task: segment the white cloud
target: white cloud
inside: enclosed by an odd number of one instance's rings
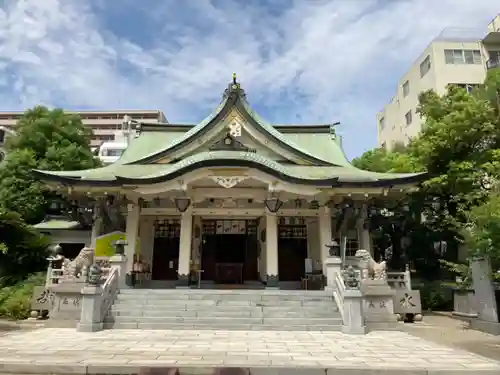
[[[376,144],[375,112],[393,95],[398,78],[425,47],[443,28],[453,26],[484,27],[497,11],[494,0],[355,0],[282,1],[288,8],[284,11],[254,6],[257,2],[225,2],[228,6],[221,10],[207,0],[184,0],[184,12],[177,7],[178,1],[161,2],[146,0],[139,2],[120,0],[121,8],[110,8],[104,1],[58,0],[7,0],[0,13],[0,108],[4,110],[21,109],[41,102],[71,108],[129,108],[162,109],[170,121],[193,121],[202,119],[218,101],[233,71],[237,72],[252,103],[268,107],[270,120],[289,123],[300,117],[300,122],[319,122],[342,121],[347,152],[352,156]]]

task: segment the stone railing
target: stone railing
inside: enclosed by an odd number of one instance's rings
[[[106,277],[104,283],[102,279],[94,284],[87,285],[81,290],[82,298],[82,304],[80,320],[77,326],[77,330],[83,332],[95,332],[103,329],[103,322],[106,315],[113,304],[120,289],[125,287],[124,276],[125,278],[126,257],[122,255],[117,255],[109,259],[111,266]]]
[[[401,289],[412,290],[411,278],[411,274],[409,269],[404,270],[406,271],[400,272],[387,272],[387,281],[390,287],[394,289]]]
[[[361,274],[360,274],[359,270],[355,270],[352,266],[348,266],[347,268],[337,273],[335,277],[335,289],[339,296],[341,303],[339,306],[343,323],[342,328],[342,332],[348,334],[366,334],[367,330],[365,324],[365,319],[363,311],[364,307],[363,295],[360,289]]]
[[[46,284],[46,288],[47,287],[53,286],[59,284],[63,281],[64,278],[63,273],[64,269],[62,268],[58,269],[54,268],[49,268],[47,272]],[[104,281],[107,277],[111,269],[110,267],[104,267],[100,269],[103,271],[102,278]]]
[[[114,267],[111,268],[106,280],[102,287],[103,291],[102,293],[101,308],[101,323],[114,302],[118,291],[119,269]]]
[[[344,302],[345,286],[344,281],[342,276],[339,272],[335,272],[334,281],[333,296],[340,313],[342,319],[344,322]]]
[[[51,268],[49,267],[47,271],[46,283],[46,287],[49,287],[53,285],[59,284],[61,280],[63,277],[63,269],[57,269]]]

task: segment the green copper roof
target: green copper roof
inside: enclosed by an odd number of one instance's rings
[[[90,170],[55,172],[35,170],[35,174],[41,179],[61,182],[66,184],[114,186],[157,183],[177,178],[188,172],[205,167],[244,167],[257,169],[288,182],[321,186],[337,186],[341,184],[348,186],[389,186],[397,184],[413,184],[423,179],[424,174],[407,174],[377,173],[360,170],[354,167],[347,159],[338,140],[333,137],[328,126],[318,126],[306,131],[295,131],[289,127],[282,133],[266,122],[250,108],[245,95],[239,84],[233,82],[224,93],[224,98],[218,108],[202,122],[193,127],[178,125],[143,125],[139,136],[133,139],[119,160],[111,165]],[[268,147],[273,148],[276,144],[308,162],[309,166],[297,165],[292,162],[279,162],[244,147],[227,149],[216,148],[212,151],[204,151],[167,164],[155,164],[160,158],[167,158],[174,152],[196,141],[201,136],[225,119],[234,107],[257,131],[270,140]]]
[[[80,171],[51,172],[47,171],[34,171],[42,178],[47,179],[51,177],[67,182],[72,182],[81,184],[108,183],[112,185],[121,184],[147,184],[163,182],[177,177],[192,170],[205,166],[246,166],[264,170],[274,174],[281,178],[299,182],[329,186],[334,183],[349,184],[373,184],[378,185],[382,182],[405,183],[405,179],[416,178],[419,174],[407,174],[379,173],[364,171],[351,167],[322,166],[316,167],[292,165],[284,165],[258,154],[250,152],[220,151],[209,151],[193,155],[173,164],[159,164],[137,165],[112,164],[105,167]]]
[[[164,150],[167,147],[164,145],[170,145],[176,142],[187,133],[181,132],[159,131],[149,131],[145,132],[142,132],[139,137],[132,139],[129,146],[115,164],[126,164],[134,162],[152,154],[156,154]]]
[[[47,219],[37,224],[33,225],[33,228],[40,230],[68,230],[80,228],[81,224],[77,221],[73,221],[69,219],[63,218],[47,218]]]
[[[165,149],[165,144],[171,144],[177,141],[181,137],[183,137],[185,133],[177,131],[173,132],[167,131],[147,131],[140,134],[138,138],[132,139],[131,143],[122,156],[116,163],[119,164],[127,164],[132,163],[145,157],[145,151],[149,154],[156,154]],[[314,146],[316,156],[335,165],[346,166],[350,166],[350,164],[336,140],[332,139],[331,134],[297,133],[288,133],[281,136],[291,144],[293,143],[302,148]]]

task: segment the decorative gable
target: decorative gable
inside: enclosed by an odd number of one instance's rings
[[[229,131],[226,136],[215,143],[208,149],[211,151],[238,151],[251,152],[255,153],[258,151],[254,148],[249,148],[239,141],[235,139],[237,137]],[[241,136],[241,129],[240,134]]]

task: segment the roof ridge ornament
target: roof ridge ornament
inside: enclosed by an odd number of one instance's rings
[[[332,124],[330,124],[330,130],[329,128],[330,134],[332,139],[337,139],[337,135],[336,128],[339,124],[340,126],[340,122],[336,122]]]
[[[244,99],[246,99],[246,94],[244,90],[242,89],[240,84],[237,80],[237,76],[235,72],[232,75],[232,81],[228,86],[228,87],[224,92],[223,96],[223,100],[227,99],[232,93],[234,93]]]

